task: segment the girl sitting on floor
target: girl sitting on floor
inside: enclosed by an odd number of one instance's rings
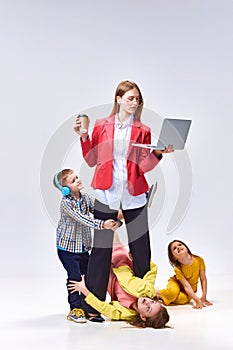
[[[207,291],[207,281],[205,269],[205,264],[203,258],[199,256],[192,254],[190,250],[187,245],[183,242],[179,240],[174,240],[168,244],[168,255],[169,261],[174,268],[175,275],[169,278],[166,288],[159,291],[157,291],[157,297],[161,297],[165,305],[175,304],[180,305],[185,304],[189,302],[193,299],[195,302],[194,309],[199,309],[213,304],[206,299]],[[199,279],[200,279],[202,291],[202,295],[200,299],[196,294],[198,283]]]

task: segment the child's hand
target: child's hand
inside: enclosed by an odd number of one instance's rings
[[[162,300],[162,297],[161,296],[159,287],[156,286],[156,296],[157,300]]]
[[[109,220],[104,221],[103,226],[104,229],[110,229],[114,231],[120,226],[118,222],[112,219],[107,219]]]
[[[82,279],[80,282],[70,280],[68,284],[67,283],[67,288],[71,293],[71,294],[75,292],[80,292],[78,291],[82,292],[85,287],[86,287],[84,277],[85,277],[83,274]]]
[[[205,305],[200,298],[197,302],[196,300],[196,304],[192,307],[195,309],[203,309],[201,308],[205,307]]]
[[[210,306],[214,304],[210,302],[207,300],[208,299],[202,297],[201,299],[202,303],[206,306]]]

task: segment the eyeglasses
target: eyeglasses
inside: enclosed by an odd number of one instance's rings
[[[126,98],[122,97],[123,101],[124,100],[128,103],[130,104],[134,102],[134,100],[138,103],[136,104],[141,104],[142,101],[140,97],[128,96],[130,97],[124,97]]]

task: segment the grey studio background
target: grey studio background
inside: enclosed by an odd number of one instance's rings
[[[86,190],[91,191],[89,174],[83,163],[78,139],[72,129],[76,114],[82,111],[91,111],[92,127],[96,116],[109,109],[110,113],[115,89],[119,81],[127,79],[133,80],[140,86],[145,102],[145,123],[150,123],[153,130],[159,130],[161,120],[166,116],[193,120],[185,151],[191,170],[179,183],[179,170],[185,175],[187,168],[178,167],[173,156],[165,156],[159,169],[147,175],[150,183],[159,175],[157,199],[161,199],[162,207],[156,206],[156,195],[154,201],[154,212],[150,212],[151,227],[152,257],[159,264],[158,286],[163,285],[172,273],[166,254],[167,244],[174,238],[182,239],[188,244],[193,252],[204,257],[207,265],[208,295],[213,301],[224,291],[232,292],[232,273],[231,262],[233,241],[232,218],[233,172],[231,164],[233,99],[232,64],[233,2],[229,0],[173,0],[117,1],[42,0],[38,1],[20,0],[0,1],[1,99],[1,228],[1,306],[5,316],[1,322],[3,327],[2,340],[8,347],[10,331],[14,325],[15,336],[9,342],[15,341],[23,347],[45,348],[47,337],[43,335],[40,342],[35,342],[35,338],[22,342],[23,333],[35,326],[42,327],[38,319],[49,316],[45,324],[57,325],[64,321],[68,306],[66,301],[65,274],[56,254],[55,243],[55,224],[58,217],[60,194],[52,186],[52,178],[48,180],[51,185],[48,189],[51,202],[44,202],[46,185],[42,189],[41,182],[45,172],[42,166],[53,138],[60,132],[60,144],[55,143],[54,156],[48,164],[52,176],[58,169],[59,161],[61,167],[69,166],[80,172]],[[181,186],[187,186],[188,195],[186,207],[177,226],[169,233],[167,229]],[[70,136],[70,142],[59,159],[63,144]],[[48,209],[51,204],[56,215],[51,217]],[[55,347],[66,348],[65,340]],[[62,315],[58,322],[52,315]],[[13,307],[15,317],[9,316]]]

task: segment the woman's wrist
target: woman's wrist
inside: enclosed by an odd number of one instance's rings
[[[154,154],[157,158],[157,159],[161,160],[163,156],[162,153],[157,152],[159,151],[154,150],[154,152],[153,150]]]
[[[88,138],[89,137],[88,134],[87,135],[83,135],[80,137],[82,142],[85,142]]]

